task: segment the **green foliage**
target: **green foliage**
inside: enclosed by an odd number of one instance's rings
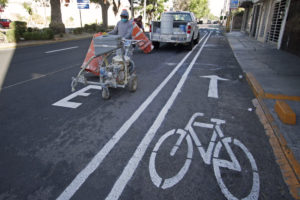
[[[244,8],[239,8],[237,9],[233,11],[232,10],[232,15],[235,16],[243,16],[244,12]]]
[[[27,23],[22,21],[14,21],[10,23],[9,28],[14,30],[18,36],[22,36],[25,31],[26,31],[27,27]]]
[[[146,13],[147,17],[149,20],[150,22],[152,19],[156,19],[162,14],[160,13],[164,12],[165,6],[164,8],[164,3],[168,1],[166,0],[147,0],[146,3]],[[140,11],[140,13],[143,13],[144,6],[144,0],[143,0],[139,3],[141,4],[137,7],[135,7],[135,10]]]
[[[48,28],[44,28],[46,29],[39,30],[35,30],[31,32],[27,31],[23,34],[24,39],[27,40],[49,40],[54,38],[54,34],[52,30]]]
[[[0,6],[5,7],[6,7],[6,6],[8,2],[8,0],[0,0]]]
[[[26,32],[33,32],[33,28],[29,27],[28,27]]]
[[[206,0],[190,0],[189,9],[192,13],[193,12],[198,19],[203,18],[203,17],[208,15],[210,12],[209,8],[208,7],[208,1]]]
[[[207,15],[207,17],[208,19],[213,20],[218,20],[220,19],[216,16],[210,13]]]
[[[83,28],[77,28],[73,29],[73,34],[82,34],[84,32],[90,33],[107,32],[108,30],[112,30],[114,27],[115,26],[110,26],[107,28],[105,28],[103,24],[100,24],[94,23],[92,24],[85,24]]]
[[[85,24],[84,27],[84,31],[88,33],[104,32],[105,32],[107,31],[107,27],[106,29],[103,24],[98,24],[95,23],[91,24]]]
[[[73,30],[73,34],[82,34],[84,30],[84,28],[82,28],[78,27],[80,28],[76,28]]]
[[[54,34],[65,33],[65,25],[63,23],[59,23],[51,22],[49,26],[49,28],[51,28],[53,30]]]
[[[48,39],[54,39],[54,31],[52,29],[48,28],[45,28],[41,30],[47,35]]]
[[[208,7],[208,0],[187,0],[183,1],[181,0],[175,0],[174,2],[174,6],[176,10],[190,11],[193,12],[198,19],[205,17],[208,17],[210,13],[210,11]]]
[[[91,24],[86,24],[84,25],[84,29],[86,32],[91,31],[96,31],[97,24],[95,23]]]
[[[32,15],[33,13],[33,11],[31,7],[31,4],[27,3],[28,2],[23,2],[23,6],[25,10],[26,10],[29,15]]]
[[[7,41],[10,42],[18,42],[20,40],[20,36],[18,32],[19,31],[14,30],[16,29],[12,29],[6,32]]]

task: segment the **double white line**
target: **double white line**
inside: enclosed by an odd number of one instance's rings
[[[168,82],[174,75],[198,45],[191,51],[190,51],[172,71],[167,77],[152,93],[125,123],[121,127],[115,134],[94,157],[87,165],[75,178],[60,195],[56,200],[66,200],[70,199],[81,186],[90,175],[97,169],[104,159],[108,154],[125,134],[131,126],[139,117]],[[205,41],[188,67],[174,91],[169,99],[159,114],[151,127],[148,131],[143,139],[137,148],[134,154],[126,166],[121,175],[115,183],[111,191],[106,199],[118,199],[122,193],[125,187],[132,176],[143,156],[154,136],[164,119],[168,111],[172,105],[180,91],[184,83],[196,60],[200,54],[208,39],[211,33],[210,32],[207,38],[207,32],[198,44],[206,37]]]

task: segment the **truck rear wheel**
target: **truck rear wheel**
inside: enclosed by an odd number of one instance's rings
[[[193,48],[194,46],[194,40],[192,39],[188,44],[187,48],[190,52]]]
[[[194,41],[195,44],[198,44],[200,39],[200,32],[199,34],[198,32],[197,37]]]
[[[152,43],[154,47],[154,49],[158,49],[160,45],[160,43],[158,42],[152,42]]]

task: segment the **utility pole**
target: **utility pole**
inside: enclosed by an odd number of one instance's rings
[[[81,13],[81,9],[79,9],[80,19],[80,23],[82,29],[82,20]]]
[[[144,10],[143,21],[143,25],[145,29],[146,21],[146,0],[144,0]]]

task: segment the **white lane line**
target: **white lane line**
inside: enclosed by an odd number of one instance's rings
[[[185,61],[198,45],[193,48],[193,50],[189,52],[165,79],[152,93],[139,107],[133,114],[120,128],[108,142],[104,146],[93,158],[86,166],[74,179],[60,195],[56,200],[66,200],[70,199],[86,180],[99,166],[108,154],[125,134],[131,126],[139,117],[149,105],[158,94],[175,74]],[[199,45],[202,40],[206,35],[200,40]]]
[[[106,198],[106,200],[115,200],[119,198],[128,182],[131,178],[137,167],[142,158],[155,135],[159,127],[160,127],[166,116],[166,115],[176,99],[182,88],[197,58],[198,58],[211,34],[211,31],[203,44],[190,64],[177,85],[171,96],[160,112],[159,114],[139,145],[131,158],[118,179],[115,183],[111,191]]]
[[[78,48],[78,46],[73,46],[75,47],[72,47],[61,49],[44,52],[47,53],[51,53],[55,52],[64,51],[66,50]]]
[[[39,79],[55,74],[61,72],[68,70],[75,67],[79,67],[82,65],[80,64],[76,64],[71,66],[65,67],[56,71],[51,72],[46,74],[40,75],[42,76],[32,78],[27,80],[21,81],[11,85],[6,86],[2,88],[0,88],[0,91],[6,89],[16,86],[27,83],[28,82]]]

